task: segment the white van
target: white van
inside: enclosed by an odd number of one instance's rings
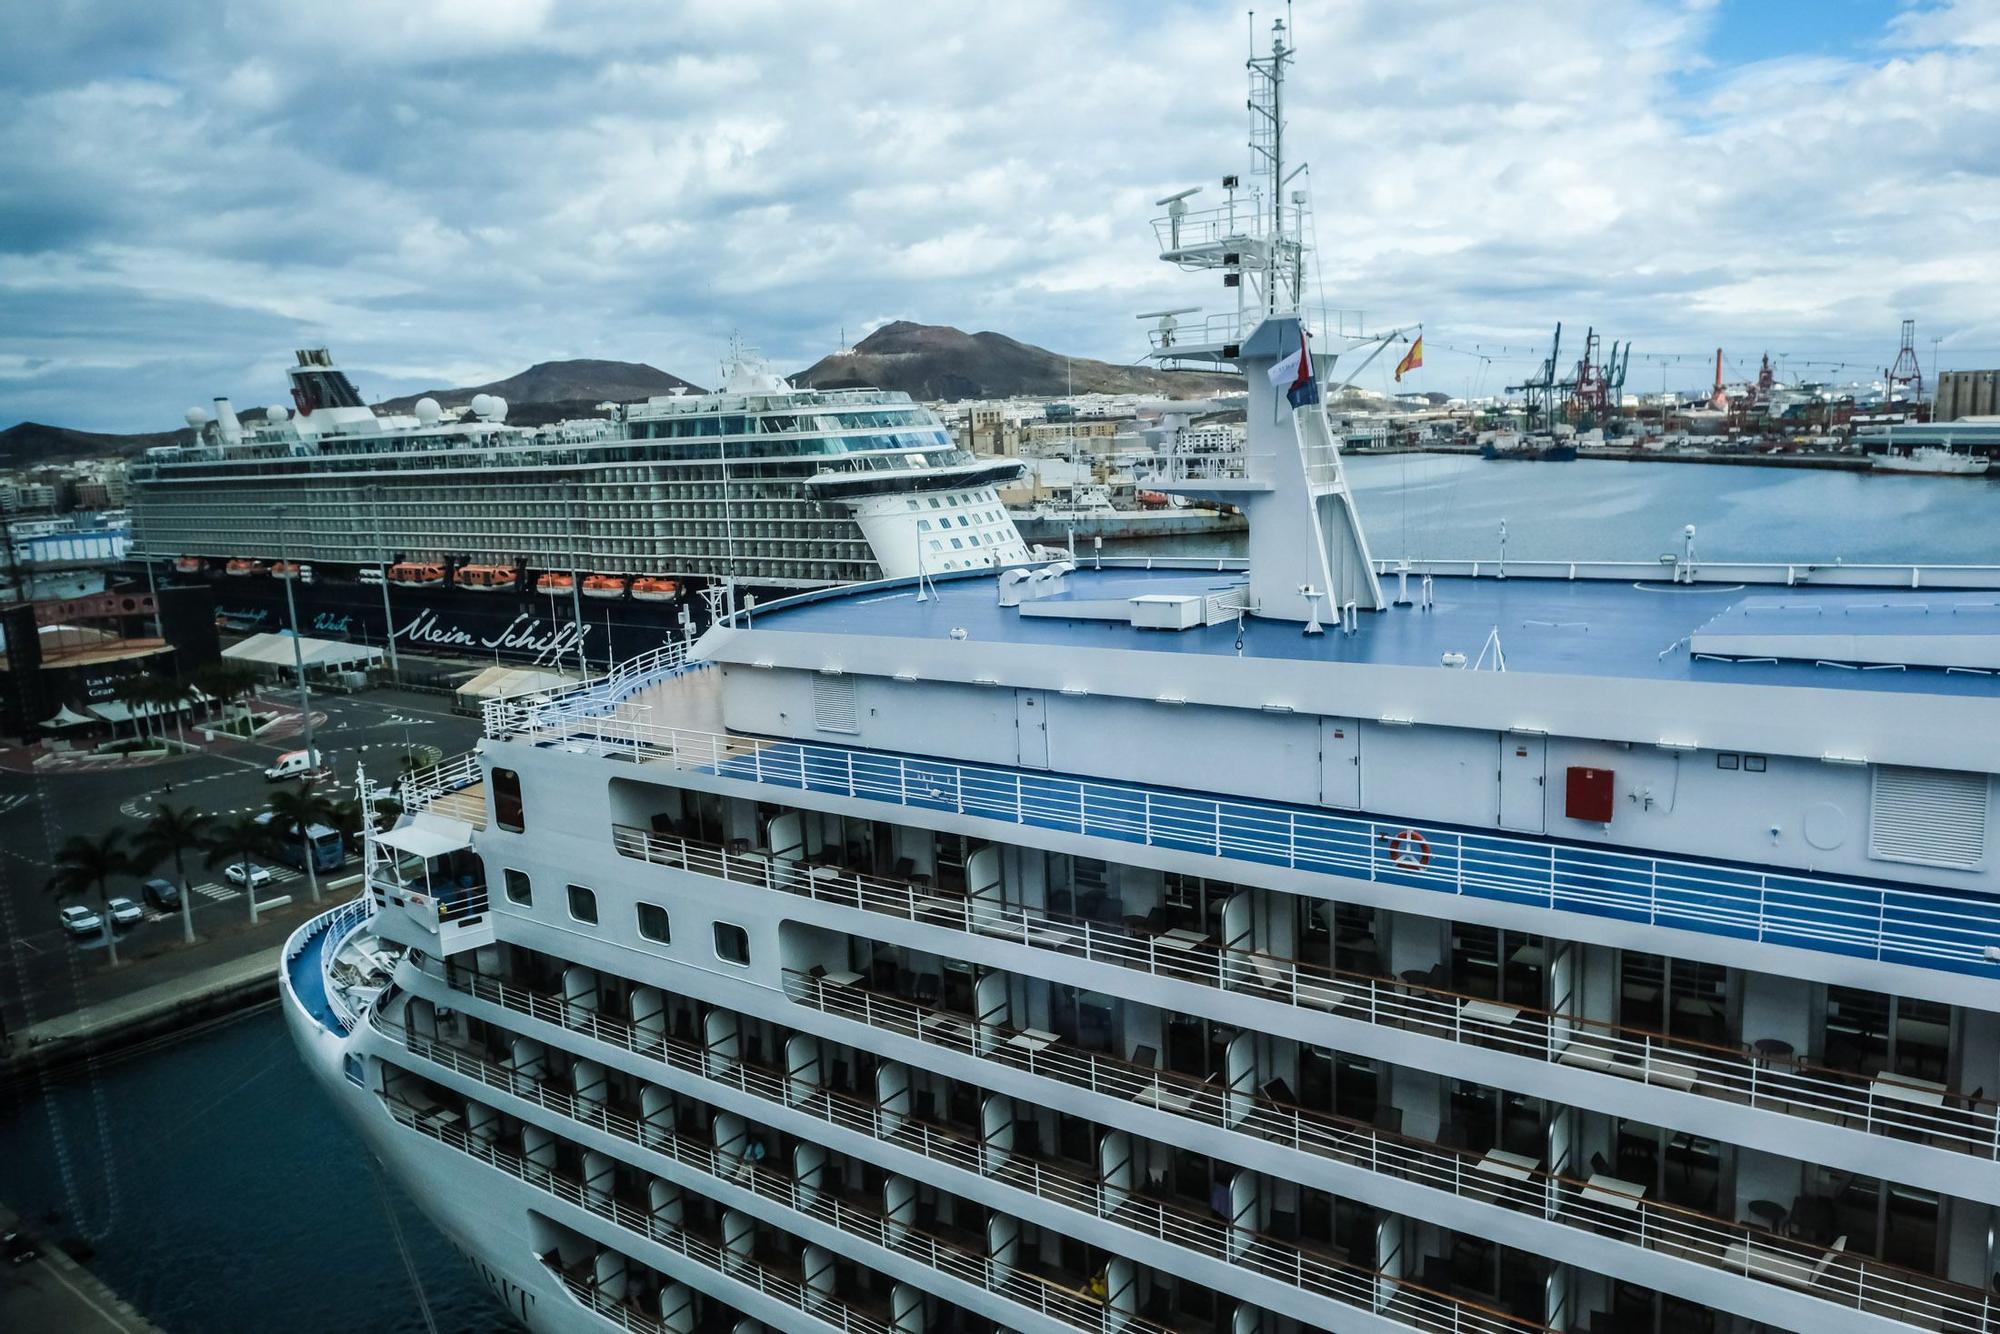
[[[325,769],[324,753],[316,749],[311,752],[301,749],[281,754],[273,765],[263,771],[267,781],[275,782],[290,778],[299,778],[318,773]]]

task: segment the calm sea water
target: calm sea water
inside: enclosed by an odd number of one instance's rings
[[[1901,476],[1756,467],[1580,460],[1570,463],[1493,462],[1463,455],[1353,456],[1346,464],[1373,551],[1378,557],[1496,558],[1500,522],[1508,524],[1508,559],[1651,559],[1680,549],[1683,526],[1697,525],[1697,554],[1707,560],[2000,564],[2000,480]],[[1242,537],[1183,539],[1183,550],[1242,552]],[[1116,544],[1117,554],[1175,549],[1168,539]]]
[[[125,1298],[171,1334],[236,1334],[249,1329],[291,1334],[427,1334],[417,1283],[441,1334],[521,1330],[395,1186],[378,1182],[358,1141],[338,1118],[295,1052],[277,1009],[270,1008],[178,1045],[71,1079],[22,1107],[0,1108],[0,1198],[31,1217],[53,1207],[62,1215],[51,1231],[90,1235],[98,1251],[90,1267]],[[66,1183],[55,1149],[58,1134],[72,1166]],[[390,1221],[392,1212],[410,1258],[407,1266]]]
[[[268,1010],[218,1031],[70,1082],[23,1108],[0,1109],[0,1198],[30,1213],[53,1206],[98,1235],[95,1268],[123,1294],[174,1334],[273,1329],[293,1334],[412,1334],[425,1329],[418,1285],[441,1332],[518,1329],[404,1197],[381,1185],[292,1050],[277,1013]],[[1492,558],[1501,519],[1508,521],[1510,559],[1649,559],[1678,548],[1683,524],[1698,525],[1698,553],[1709,559],[2000,564],[2000,482],[1691,465],[1580,461],[1568,464],[1494,463],[1460,456],[1412,456],[1354,458],[1349,470],[1377,555]],[[57,1130],[69,1148],[72,1180],[66,1185],[53,1147]],[[1241,549],[1241,537],[1202,541],[1199,550]],[[388,1220],[394,1212],[409,1255],[408,1266]]]

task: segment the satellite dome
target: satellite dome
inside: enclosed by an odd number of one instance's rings
[[[428,396],[419,399],[414,406],[414,414],[423,426],[434,426],[440,419],[442,414],[441,406],[436,399]]]
[[[497,401],[493,396],[483,393],[472,396],[469,406],[476,415],[483,420],[493,420],[498,414]]]
[[[497,421],[504,421],[508,411],[508,404],[504,397],[496,396],[491,396],[490,401],[493,406],[492,411],[493,419]]]
[[[271,424],[281,424],[287,422],[291,416],[288,408],[281,404],[272,404],[265,409],[266,421]]]
[[[188,426],[198,429],[207,424],[212,420],[210,413],[202,407],[192,406],[185,411],[184,418]]]

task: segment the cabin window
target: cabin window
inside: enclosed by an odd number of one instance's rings
[[[640,935],[646,939],[658,943],[670,943],[670,922],[667,910],[658,904],[641,902],[636,905],[637,924]]]
[[[714,939],[716,956],[721,960],[735,964],[747,966],[750,961],[747,931],[739,925],[719,921],[714,924]]]
[[[519,906],[532,906],[532,892],[530,879],[526,873],[512,868],[504,868],[503,879],[505,896],[509,902]]]
[[[595,925],[599,921],[597,903],[594,891],[586,887],[570,883],[567,888],[569,913],[574,920],[588,924]]]
[[[523,832],[525,825],[523,796],[518,772],[496,766],[491,772],[494,797],[495,821],[501,829],[510,832]]]

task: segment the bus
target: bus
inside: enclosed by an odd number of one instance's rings
[[[305,871],[305,848],[308,844],[312,850],[314,871],[323,872],[339,870],[346,861],[347,851],[344,838],[337,829],[313,822],[307,826],[307,838],[304,842],[288,836],[279,836],[272,849],[272,857],[296,870]],[[273,819],[273,812],[267,811],[257,816],[257,822],[268,827]]]

